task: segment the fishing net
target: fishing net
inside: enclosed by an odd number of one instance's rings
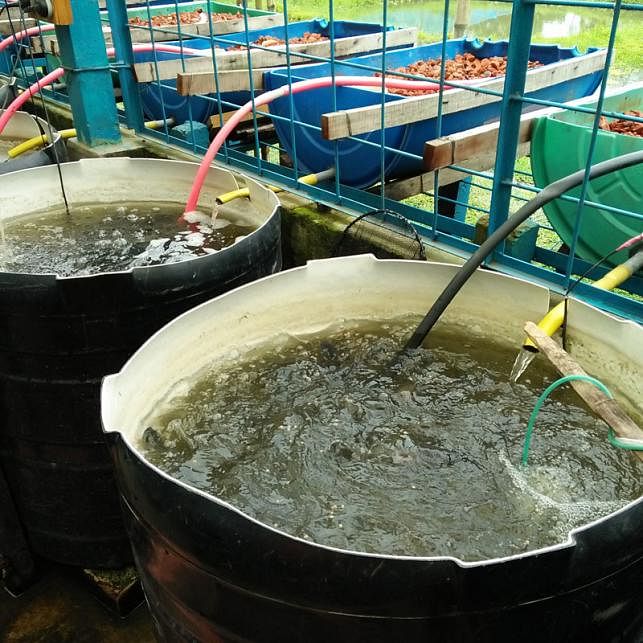
[[[340,238],[334,249],[333,256],[345,256],[358,254],[371,253],[381,259],[401,258],[406,259],[426,260],[426,255],[422,241],[417,231],[409,220],[403,216],[390,210],[376,210],[361,215],[356,218],[344,229]]]

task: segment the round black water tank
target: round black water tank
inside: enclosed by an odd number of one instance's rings
[[[42,556],[65,564],[106,567],[119,566],[131,560],[131,551],[124,528],[111,462],[101,429],[99,404],[100,384],[103,376],[120,368],[133,351],[164,324],[200,302],[281,268],[279,203],[273,193],[252,181],[248,181],[253,208],[248,208],[248,217],[259,229],[220,252],[177,263],[81,277],[0,273],[0,461],[31,548]],[[69,202],[139,201],[178,202],[187,194],[198,165],[180,162],[145,159],[95,159],[61,166]],[[56,167],[45,167],[0,177],[4,219],[49,207],[60,199]],[[232,175],[223,169],[211,169],[204,189],[203,202],[212,204],[216,195],[239,187]],[[164,348],[171,355],[173,346]]]
[[[102,396],[103,422],[113,455],[135,557],[160,641],[251,641],[260,643],[395,642],[493,643],[598,641],[608,643],[639,643],[643,638],[643,497],[613,513],[571,532],[563,543],[523,554],[476,562],[463,562],[451,557],[405,557],[358,553],[319,545],[289,535],[253,519],[219,499],[176,480],[146,461],[139,448],[147,415],[175,383],[188,378],[226,352],[283,333],[299,334],[343,318],[389,318],[403,312],[422,313],[453,275],[457,267],[421,262],[377,261],[367,256],[317,262],[241,287],[195,309],[165,327],[133,356],[119,373],[105,379]],[[615,319],[577,301],[570,301],[568,338],[593,372],[636,406],[637,376],[643,363],[643,329],[635,323]],[[446,312],[445,323],[462,323],[466,329],[483,318],[485,331],[521,345],[524,319],[539,318],[549,305],[547,289],[487,271],[478,271]],[[170,361],[163,352],[166,345],[176,345],[180,358]],[[621,346],[633,347],[628,356],[618,352]],[[214,337],[208,327],[221,329]]]

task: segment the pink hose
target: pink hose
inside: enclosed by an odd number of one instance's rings
[[[0,117],[0,135],[8,122],[16,111],[35,94],[45,87],[56,81],[64,75],[64,70],[61,66],[40,79],[17,97],[12,102],[4,111]],[[171,53],[181,52],[181,47],[173,45],[147,44],[141,44],[139,45],[133,45],[133,51],[138,52],[143,52],[156,50]],[[200,50],[183,48],[182,51],[190,55],[207,55]],[[108,48],[107,53],[108,57],[114,55],[114,48]]]
[[[43,88],[54,82],[64,75],[64,68],[58,68],[43,77],[14,99],[11,103],[4,111],[0,117],[0,134],[1,134],[9,120],[16,111],[35,94],[36,94]]]
[[[150,44],[137,44],[132,47],[134,52],[145,52],[154,50],[171,53],[183,53],[188,55],[199,56],[207,56],[212,55],[210,51],[188,48],[190,47],[181,47],[174,45],[166,45],[158,43],[154,45]],[[29,28],[6,38],[0,42],[0,52],[13,44],[17,41],[30,36],[38,35],[39,33],[53,31],[56,25],[51,24],[47,24]],[[107,48],[107,56],[114,56],[114,48]]]
[[[643,241],[643,232],[626,241],[614,250],[614,252],[618,252],[622,250],[626,249],[634,245],[639,242]]]
[[[17,40],[21,40],[26,37],[37,35],[42,32],[47,32],[55,29],[55,25],[51,24],[41,25],[29,28],[19,32],[0,41],[0,52],[16,42]]]
[[[132,44],[132,51],[139,53],[155,51],[169,53],[182,53],[188,55],[206,57],[211,56],[211,50],[204,50],[159,43],[149,43],[147,44]],[[115,54],[115,49],[111,47],[106,49],[108,57],[113,57]]]
[[[284,85],[274,90],[265,93],[254,99],[254,103],[256,107],[268,104],[279,98],[306,91],[330,86],[334,83],[338,86],[355,86],[378,87],[384,86],[389,89],[399,89],[431,91],[438,91],[440,87],[438,83],[427,81],[419,81],[389,78],[353,76],[336,76],[335,78],[325,77],[296,82],[290,86]],[[253,102],[249,101],[238,110],[220,130],[210,145],[202,160],[189,195],[184,214],[196,211],[200,193],[211,164],[226,139],[247,113],[252,112]],[[445,85],[445,89],[450,88]]]

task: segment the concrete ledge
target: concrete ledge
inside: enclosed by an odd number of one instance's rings
[[[106,144],[95,147],[87,146],[76,138],[69,139],[67,142],[67,148],[70,160],[77,160],[83,158],[93,158],[130,157],[137,158],[150,156],[143,140],[136,137],[128,136],[123,136],[120,143],[112,144]]]

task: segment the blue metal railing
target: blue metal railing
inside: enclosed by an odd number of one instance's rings
[[[223,147],[217,159],[270,182],[302,193],[313,199],[357,214],[387,207],[410,219],[427,239],[463,256],[472,251],[476,214],[489,214],[489,231],[496,229],[529,194],[539,192],[528,171],[515,167],[522,109],[542,107],[563,108],[592,116],[590,142],[584,165],[588,172],[598,140],[600,116],[643,122],[642,118],[603,108],[618,27],[622,12],[640,12],[642,4],[572,0],[499,0],[512,3],[508,61],[503,91],[481,87],[474,89],[479,95],[499,98],[500,121],[494,169],[481,169],[457,163],[435,171],[423,185],[431,210],[388,197],[392,190],[398,192],[405,179],[400,177],[392,183],[388,174],[389,158],[412,160],[421,168],[422,156],[398,146],[385,127],[388,109],[393,105],[384,89],[384,74],[413,79],[424,77],[388,68],[390,12],[386,0],[381,11],[381,55],[375,64],[352,59],[338,60],[336,53],[338,39],[333,0],[328,1],[328,55],[295,49],[289,41],[294,28],[289,16],[292,0],[283,0],[285,84],[290,86],[299,79],[302,58],[308,64],[326,64],[333,79],[343,69],[366,75],[382,74],[382,84],[376,102],[379,106],[379,130],[368,136],[348,136],[339,140],[323,141],[321,123],[302,119],[299,101],[289,94],[285,111],[268,115],[252,108],[250,141],[230,140]],[[606,44],[605,72],[594,108],[525,94],[531,39],[537,5],[585,7],[597,12],[612,12],[609,40]],[[190,136],[180,135],[166,122],[173,114],[172,101],[180,99],[170,80],[161,80],[161,61],[167,58],[155,52],[150,56],[156,79],[144,88],[135,81],[134,64],[137,56],[131,54],[127,11],[117,0],[107,0],[108,11],[98,19],[109,25],[116,52],[116,64],[124,101],[119,113],[127,127],[142,130],[140,90],[154,88],[165,127],[158,131],[145,130],[145,135],[169,144],[181,146],[200,156],[207,148],[197,140],[194,101],[184,96]],[[203,11],[208,34],[194,34],[181,24],[180,15],[187,5],[179,0],[167,0],[177,24],[170,27],[153,27],[154,3],[143,3],[148,23],[145,29],[150,44],[171,36],[182,49],[195,41],[208,43],[216,93],[198,97],[223,124],[226,115],[263,90],[255,85],[255,56],[276,49],[252,42],[247,0],[241,6],[243,34],[242,43],[246,48],[247,85],[243,91],[222,92],[224,75],[219,48],[240,44],[238,39],[216,33],[211,9]],[[576,204],[576,215],[571,241],[565,252],[551,248],[557,230],[540,217],[537,224],[549,233],[550,244],[536,243],[532,261],[524,261],[510,255],[505,247],[498,248],[488,264],[495,269],[534,279],[562,293],[590,264],[577,255],[583,212],[592,207],[616,216],[628,216],[643,228],[643,214],[591,200],[586,179],[578,195],[561,196],[561,202]],[[625,285],[632,296],[580,286],[574,292],[603,308],[643,321],[643,278],[634,276]],[[342,156],[347,147],[359,145],[367,157],[376,159],[380,177],[369,190],[349,186],[342,171]],[[308,186],[298,180],[308,170],[303,159],[311,156],[303,146],[314,145],[316,140],[330,147],[336,170],[334,179],[322,185]],[[451,0],[444,0],[440,46],[441,57],[434,138],[439,138],[445,131],[444,97]],[[463,199],[465,192],[446,189],[442,184],[446,169],[472,178],[471,189],[477,200]],[[266,121],[289,133],[292,167],[284,166],[274,157],[285,148],[274,132],[261,127]],[[349,91],[332,86],[328,93],[331,113],[341,109],[340,97]],[[27,59],[28,41],[14,48],[14,64]],[[442,208],[466,210],[468,214],[464,221],[444,215]],[[183,72],[191,70],[183,51],[176,57]],[[475,91],[461,82],[449,81],[447,85],[468,92]],[[64,92],[48,93],[58,100],[65,100]],[[605,268],[598,268],[593,276],[604,274]],[[30,72],[24,68],[25,84]]]

